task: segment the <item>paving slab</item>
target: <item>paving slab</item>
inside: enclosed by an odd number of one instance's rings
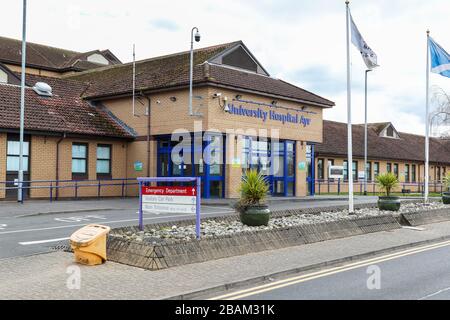
[[[423,241],[430,241],[450,236],[450,221],[422,226],[425,230],[399,229],[388,232],[380,232],[304,245],[193,264],[156,271],[149,271],[116,263],[108,262],[103,265],[94,267],[80,266],[73,263],[72,253],[60,252],[4,259],[0,260],[0,299],[159,299],[188,297],[192,293],[258,278],[331,261],[407,245]],[[80,289],[69,289],[66,283],[73,284],[74,269],[80,271]]]

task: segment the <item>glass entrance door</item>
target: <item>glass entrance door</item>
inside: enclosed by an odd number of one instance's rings
[[[174,141],[170,141],[170,136],[159,137],[158,142],[157,167],[157,175],[161,177],[192,177],[197,176],[201,177],[202,197],[206,198],[219,197],[224,197],[224,151],[223,147],[224,143],[222,135],[210,135],[205,137],[199,147],[193,144],[174,152],[174,148],[180,142]],[[177,185],[189,185],[189,183],[177,183]]]
[[[254,169],[263,174],[266,178],[270,188],[270,194],[274,196],[294,196],[295,192],[294,188],[295,184],[295,153],[294,151],[295,141],[268,141],[264,140],[260,141],[250,137],[245,137],[243,148],[243,171],[250,169]]]

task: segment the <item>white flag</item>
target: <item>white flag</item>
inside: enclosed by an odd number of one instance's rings
[[[376,67],[378,67],[377,60],[377,56],[373,50],[369,47],[361,35],[350,14],[351,24],[351,38],[352,42],[357,48],[360,52],[365,63],[368,69],[372,69]]]

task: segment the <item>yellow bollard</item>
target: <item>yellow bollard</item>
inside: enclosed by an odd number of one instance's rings
[[[87,265],[98,265],[107,260],[106,253],[106,237],[110,230],[110,227],[96,224],[90,224],[78,230],[71,235],[70,239],[71,247],[74,252],[76,262]]]

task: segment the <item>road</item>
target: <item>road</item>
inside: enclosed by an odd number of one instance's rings
[[[112,200],[61,201],[52,203],[44,201],[30,201],[22,205],[15,203],[2,203],[0,209],[0,259],[10,257],[46,252],[52,247],[67,240],[74,231],[89,223],[97,223],[107,225],[113,228],[138,224],[138,205],[136,199],[110,199]],[[282,201],[276,201],[269,206],[273,210],[341,205],[347,202],[340,200],[324,200],[318,201],[311,200],[302,202]],[[203,217],[209,217],[233,214],[234,210],[225,204],[223,205],[202,205],[201,212]],[[152,215],[148,214],[144,216],[145,224],[180,220],[194,217],[194,215],[182,214],[168,214]],[[377,201],[372,196],[367,198],[357,199],[354,203],[364,203]]]
[[[406,300],[427,300],[450,299],[450,241],[414,248],[383,256],[350,263],[345,265],[296,275],[283,279],[277,280],[267,284],[262,284],[230,293],[213,297],[213,299],[248,300],[364,300],[389,300],[393,299]]]

